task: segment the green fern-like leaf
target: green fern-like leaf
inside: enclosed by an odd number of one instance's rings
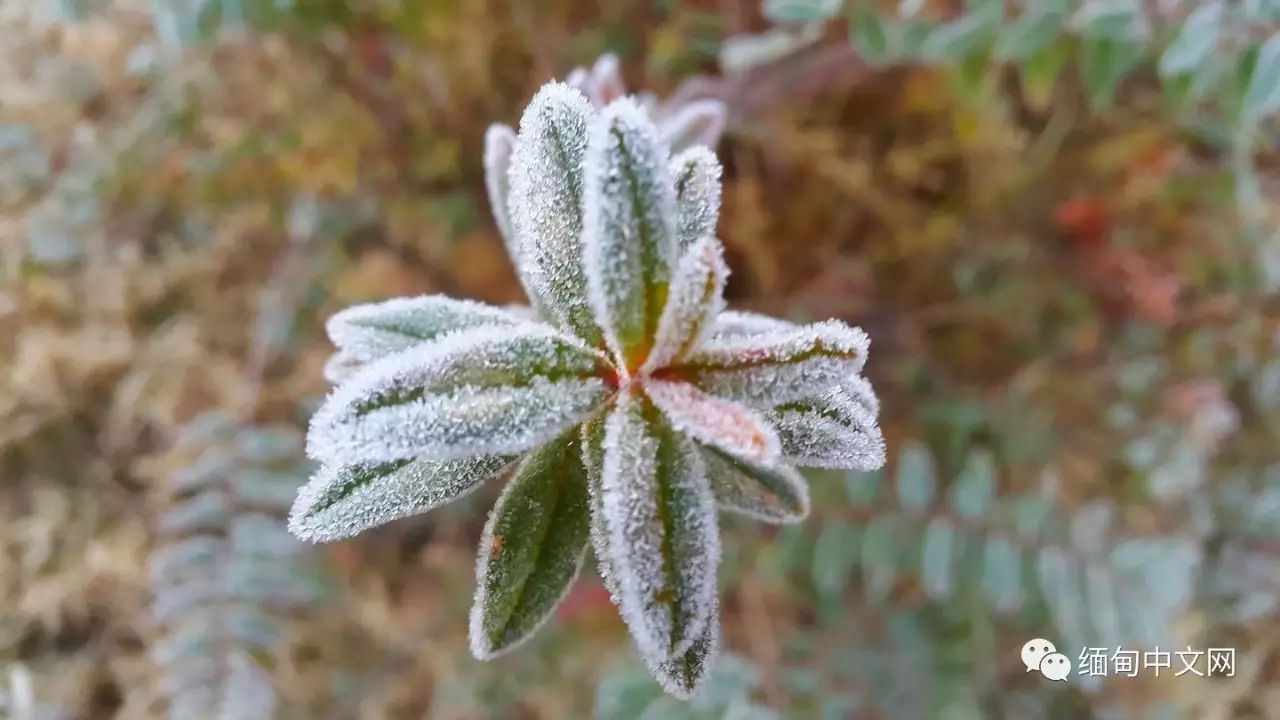
[[[308,547],[289,535],[282,516],[308,469],[301,459],[301,438],[289,428],[239,427],[229,418],[210,414],[199,419],[186,429],[177,452],[195,455],[195,460],[173,478],[164,510],[156,521],[159,539],[150,562],[153,614],[163,633],[153,648],[153,659],[163,672],[162,685],[171,718],[275,718],[276,694],[267,663],[279,647],[279,619],[318,599],[318,587]]]

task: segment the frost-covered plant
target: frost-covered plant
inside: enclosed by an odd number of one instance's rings
[[[678,89],[676,95],[664,102],[651,93],[636,94],[636,101],[646,110],[657,126],[661,135],[673,151],[679,151],[694,145],[703,145],[714,149],[724,129],[727,111],[724,103],[713,98],[682,99]],[[614,53],[606,53],[598,58],[591,68],[579,67],[572,70],[566,78],[565,83],[583,93],[596,109],[602,109],[615,100],[628,95],[619,60]]]
[[[869,342],[864,332],[834,320],[802,326],[725,308],[722,293],[728,272],[714,231],[719,211],[721,167],[711,150],[697,145],[672,157],[658,128],[638,103],[624,96],[597,111],[582,93],[564,84],[549,84],[532,99],[513,142],[491,143],[486,160],[497,219],[533,309],[524,313],[433,295],[352,307],[332,317],[327,329],[339,351],[329,369],[338,386],[311,420],[307,452],[323,466],[297,497],[290,528],[302,538],[326,542],[442,505],[499,476],[510,477],[489,518],[480,543],[470,637],[474,655],[486,659],[519,645],[544,622],[572,584],[591,545],[602,576],[645,661],[667,692],[688,698],[705,675],[720,643],[715,581],[720,552],[716,508],[779,523],[799,521],[809,510],[808,490],[796,466],[871,469],[884,463],[884,449],[872,387],[860,377]]]

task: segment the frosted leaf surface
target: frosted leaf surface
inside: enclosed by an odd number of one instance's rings
[[[322,374],[326,381],[333,385],[339,384],[356,373],[364,364],[352,356],[340,351],[333,354],[325,363]]]
[[[647,662],[649,671],[665,692],[679,699],[688,700],[697,694],[715,663],[722,649],[722,641],[718,603],[713,601],[713,606],[707,623],[701,634],[685,652],[676,657],[660,662]]]
[[[841,386],[850,399],[858,404],[869,413],[873,418],[878,416],[880,407],[879,400],[870,382],[864,376],[859,375],[848,378],[842,382]]]
[[[704,391],[764,409],[780,404],[801,399],[830,388],[860,371],[865,361],[869,340],[861,330],[836,321],[825,321],[788,330],[748,336],[724,335],[711,338],[693,351],[676,369]]]
[[[508,456],[481,456],[466,459],[441,461],[420,459],[378,463],[337,464],[323,466],[299,492],[289,518],[289,530],[299,538],[314,542],[327,542],[351,536],[395,520],[426,512],[465,496],[487,481],[503,474],[514,459]]]
[[[582,425],[581,453],[588,480],[590,519],[590,536],[593,552],[596,558],[598,572],[615,605],[618,595],[616,579],[609,563],[607,519],[603,511],[603,492],[602,488],[604,452],[603,447],[606,415],[597,416]]]
[[[761,463],[772,463],[780,453],[779,437],[764,416],[741,404],[710,395],[687,383],[650,380],[645,384],[645,392],[675,430],[704,444],[718,448],[735,456]]]
[[[327,334],[340,351],[336,357],[344,358],[337,362],[349,376],[361,364],[416,346],[450,332],[487,325],[514,325],[521,322],[518,317],[500,308],[469,300],[458,300],[441,295],[394,298],[394,299],[349,307],[331,316],[326,325]]]
[[[781,439],[784,461],[801,466],[849,469],[868,471],[882,467],[885,461],[885,443],[874,414],[862,403],[855,399],[843,388],[838,388],[819,398],[780,405],[769,415]]]
[[[675,359],[684,355],[702,339],[716,317],[724,308],[723,292],[728,273],[720,243],[712,237],[703,237],[686,251],[678,263],[672,277],[666,304],[659,320],[653,346],[642,367],[645,371],[651,371],[665,366]]]
[[[517,268],[521,266],[519,246],[515,244],[510,215],[508,171],[516,142],[516,136],[513,129],[503,124],[496,123],[489,126],[485,134],[483,160],[486,188],[495,223],[505,243],[510,257]]]
[[[470,618],[470,645],[476,658],[487,659],[510,650],[532,636],[551,615],[573,583],[585,557],[589,532],[587,476],[581,460],[580,433],[575,430],[526,455],[491,512],[480,541],[476,571],[477,587]]]
[[[675,108],[661,119],[659,124],[664,138],[671,148],[678,149],[702,146],[712,149],[716,146],[724,130],[726,122],[726,107],[721,101],[709,99],[690,101]]]
[[[621,395],[605,424],[602,505],[608,531],[608,564],[616,582],[618,607],[643,657],[654,664],[684,653],[700,637],[715,608],[715,580],[720,551],[713,499],[696,445],[661,422],[657,410],[638,394]]]
[[[795,323],[765,315],[746,311],[726,310],[718,315],[713,324],[710,333],[710,337],[726,337],[766,335],[795,330],[800,326]]]
[[[589,88],[588,97],[596,106],[601,108],[626,95],[626,87],[621,72],[620,61],[615,53],[605,53],[598,57],[589,74]]]
[[[712,151],[705,147],[693,147],[677,155],[670,163],[670,174],[673,180],[677,202],[677,236],[680,249],[686,248],[705,236],[715,236],[722,199],[721,164]]]
[[[608,345],[623,366],[633,369],[640,365],[656,330],[667,296],[669,279],[675,260],[675,195],[666,169],[668,152],[647,114],[630,99],[625,98],[610,105],[592,122],[584,167],[584,254],[590,303]]]
[[[542,305],[545,316],[560,328],[572,331],[593,345],[601,338],[586,299],[586,281],[582,264],[582,224],[583,162],[587,147],[588,126],[594,113],[586,98],[578,91],[560,83],[549,83],[537,93],[522,116],[518,138],[509,169],[509,201],[512,224],[520,251],[519,263],[525,266],[536,297]]]
[[[307,453],[320,462],[381,463],[427,456],[442,460],[482,455],[518,453],[550,440],[589,415],[607,395],[607,388],[597,374],[604,357],[576,339],[545,326],[526,323],[507,327],[486,326],[458,332],[370,363],[331,394],[313,417],[307,439]]]
[[[810,511],[810,496],[807,483],[800,473],[788,466],[765,466],[736,458],[714,448],[703,448],[703,455],[713,494],[719,508],[770,523],[794,523],[803,520]]]

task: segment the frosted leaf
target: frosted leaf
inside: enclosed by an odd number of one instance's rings
[[[512,224],[520,251],[517,261],[525,266],[536,297],[542,303],[545,317],[561,328],[572,331],[594,346],[601,337],[587,302],[587,290],[582,261],[583,199],[583,162],[587,147],[588,126],[594,113],[586,98],[579,92],[563,84],[549,83],[536,94],[522,116],[518,138],[509,169],[510,209]]]
[[[704,444],[721,449],[735,456],[761,463],[772,463],[780,453],[779,438],[764,416],[741,404],[710,395],[687,383],[650,380],[645,384],[645,392],[674,429]]]
[[[322,374],[326,381],[333,385],[340,384],[353,375],[362,367],[363,363],[350,355],[340,351],[333,354],[324,364]]]
[[[440,461],[423,459],[376,463],[336,464],[323,466],[299,492],[289,518],[289,530],[298,537],[313,542],[327,542],[355,535],[365,530],[402,518],[426,512],[467,495],[485,482],[502,475],[514,459],[509,456],[481,456],[465,459]]]
[[[725,128],[727,111],[724,102],[711,99],[693,100],[677,107],[662,118],[659,124],[664,138],[672,149],[678,149],[702,146],[712,149],[716,146]]]
[[[794,330],[801,326],[792,322],[753,312],[730,310],[725,310],[718,315],[709,334],[713,337],[726,337],[766,335]]]
[[[598,57],[591,70],[590,79],[592,94],[589,98],[599,107],[604,107],[626,94],[625,82],[622,77],[619,59],[614,53],[606,53]]]
[[[769,415],[781,440],[784,461],[801,466],[850,469],[866,471],[882,467],[885,461],[885,443],[874,414],[862,403],[855,399],[843,388],[838,388],[819,398],[780,405]]]
[[[598,572],[614,603],[617,603],[618,592],[616,579],[609,563],[607,518],[603,511],[603,447],[606,415],[599,415],[582,425],[581,453],[588,480],[590,519],[590,536],[593,552],[596,558]]]
[[[711,338],[697,348],[675,368],[680,375],[709,393],[740,401],[762,409],[812,396],[825,391],[859,372],[864,364],[869,342],[865,332],[837,321],[831,320],[782,331],[756,335],[723,335]]]
[[[614,53],[606,53],[598,57],[590,69],[579,67],[572,70],[564,83],[581,91],[596,108],[603,108],[614,100],[626,95],[626,86],[622,77],[619,59]]]
[[[563,83],[589,97],[587,88],[590,77],[588,69],[584,67],[574,67],[565,78]]]
[[[592,122],[584,167],[584,255],[590,304],[608,345],[623,366],[633,370],[640,364],[656,331],[666,298],[671,271],[675,260],[675,196],[666,168],[668,152],[650,118],[632,100],[624,98],[611,104]]]
[[[661,422],[657,411],[642,395],[628,394],[619,397],[605,424],[602,505],[608,531],[608,565],[617,582],[617,604],[642,656],[655,664],[682,654],[698,639],[714,611],[716,570],[720,552],[714,504],[697,445]]]
[[[705,147],[693,147],[678,155],[670,161],[670,174],[673,179],[677,201],[677,236],[680,249],[686,248],[705,236],[715,236],[722,199],[722,167],[714,153]]]
[[[650,372],[665,366],[673,360],[686,354],[688,350],[698,344],[724,306],[723,292],[729,269],[724,263],[721,244],[712,237],[703,237],[685,252],[673,274],[666,303],[659,321],[653,346],[641,369]]]
[[[380,463],[430,456],[438,460],[521,452],[547,441],[581,421],[603,400],[609,390],[597,375],[604,357],[576,339],[542,325],[527,323],[508,327],[486,326],[445,335],[434,341],[372,362],[332,393],[312,418],[307,440],[308,455],[321,462]]]
[[[718,603],[714,601],[709,619],[700,636],[680,656],[657,663],[647,662],[648,669],[654,678],[667,693],[682,700],[689,700],[698,693],[721,652],[722,644]]]
[[[879,400],[870,382],[864,376],[859,375],[848,378],[842,382],[841,386],[847,394],[849,398],[860,405],[874,417],[878,415],[880,407]]]
[[[523,460],[491,512],[480,541],[476,571],[477,586],[470,617],[470,644],[474,656],[485,660],[511,650],[532,636],[546,621],[572,585],[585,557],[589,532],[587,477],[581,460],[580,435],[576,430],[534,451]]]
[[[771,523],[796,523],[807,517],[810,509],[810,493],[805,479],[793,468],[785,466],[769,467],[735,458],[714,448],[703,448],[703,455],[712,491],[719,508]]]
[[[440,295],[398,298],[349,307],[331,316],[325,326],[330,338],[340,351],[331,362],[333,371],[342,373],[342,378],[349,377],[360,365],[435,339],[449,332],[488,325],[512,326],[522,322],[519,318],[503,309],[468,300],[459,300]],[[326,365],[326,377],[332,369]]]
[[[486,188],[495,223],[505,243],[512,262],[519,268],[521,264],[520,248],[516,245],[510,216],[508,171],[516,142],[515,131],[507,125],[495,123],[486,130],[483,161]]]

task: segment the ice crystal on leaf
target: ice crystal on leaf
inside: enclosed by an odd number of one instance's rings
[[[318,542],[338,539],[454,501],[492,478],[507,482],[480,539],[470,631],[472,651],[482,660],[515,648],[545,623],[578,574],[588,547],[645,663],[665,690],[684,699],[696,693],[721,644],[715,579],[721,551],[716,509],[777,523],[798,522],[809,512],[809,490],[797,466],[873,469],[885,462],[876,396],[861,373],[869,343],[863,331],[834,320],[804,325],[725,308],[723,293],[728,272],[716,234],[722,169],[711,150],[699,145],[672,155],[672,134],[653,120],[653,106],[626,96],[614,59],[605,58],[592,69],[575,71],[570,84],[548,84],[532,99],[516,132],[500,125],[490,129],[483,158],[495,219],[532,307],[500,308],[437,296],[403,298],[349,308],[332,317],[326,329],[338,350],[325,372],[337,386],[312,418],[306,449],[321,467],[298,495],[289,522],[295,535]],[[698,124],[686,116],[714,111],[686,108],[679,122]]]

